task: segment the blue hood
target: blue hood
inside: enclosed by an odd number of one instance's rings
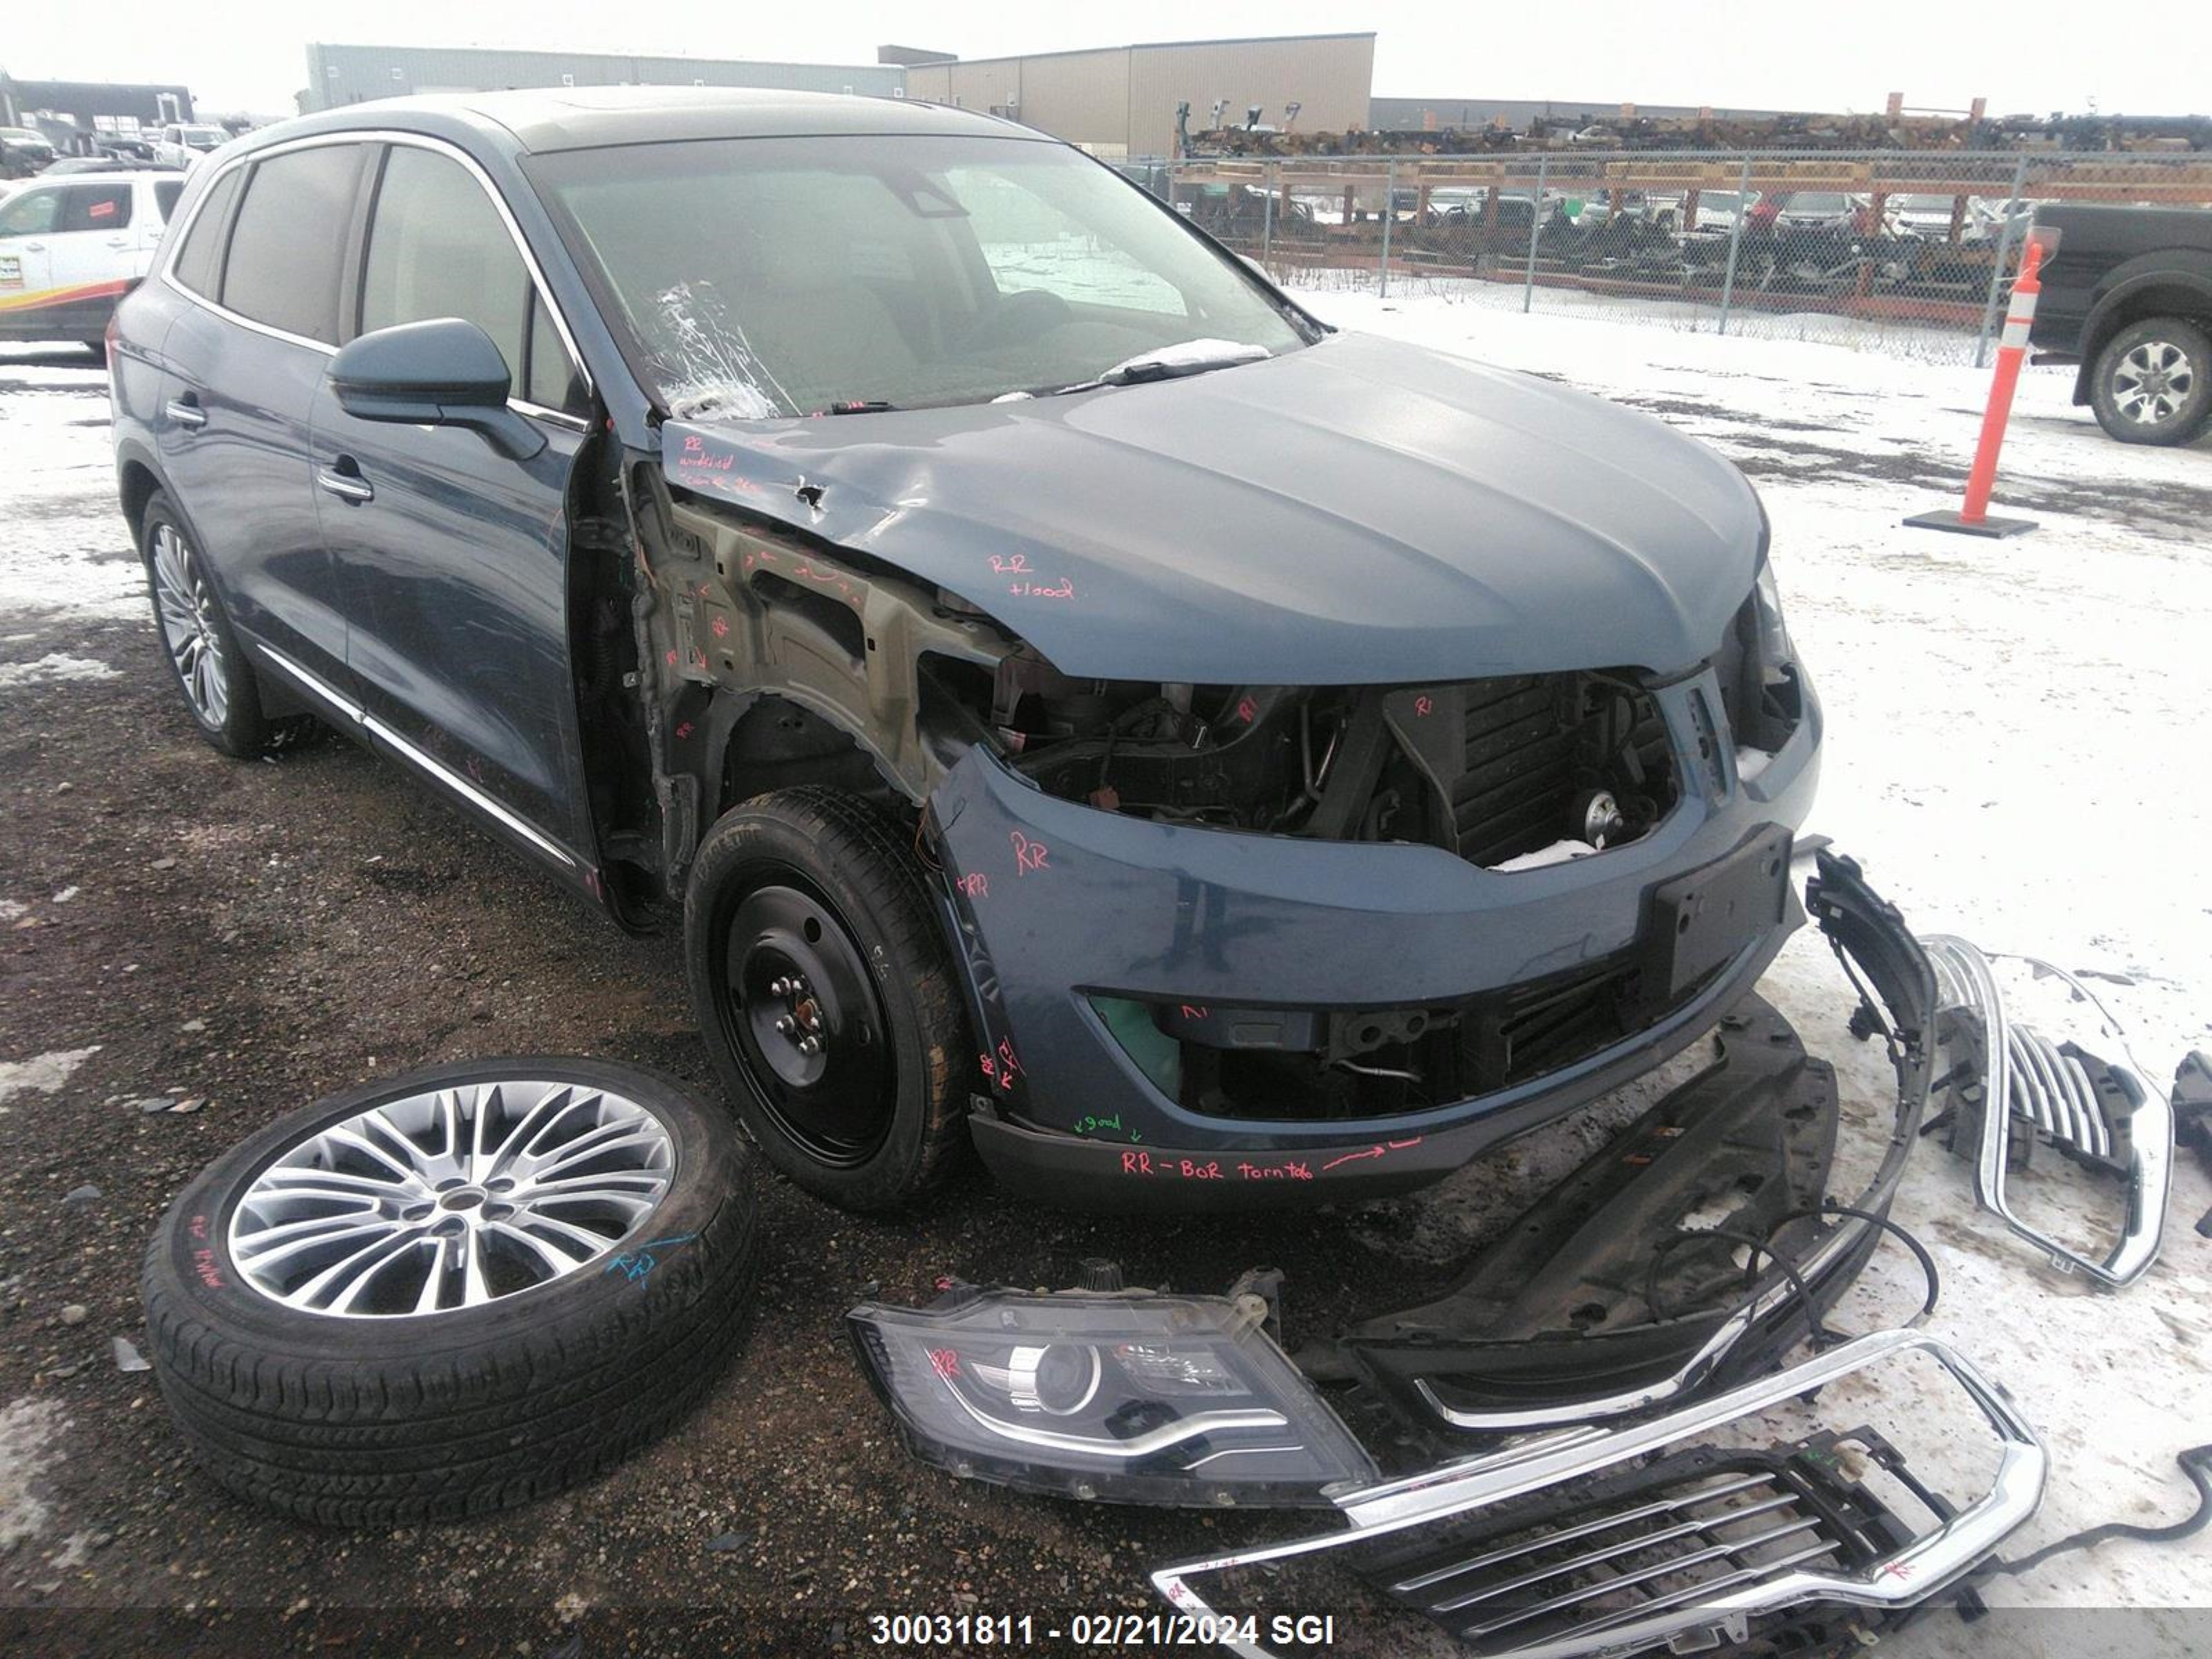
[[[1314,685],[1440,681],[1583,667],[1682,668],[1711,653],[1753,584],[1761,516],[1750,487],[1730,463],[1650,417],[1554,385],[1372,337],[1343,336],[1265,362],[1178,380],[1029,401],[799,420],[667,422],[663,453],[671,483],[790,524],[952,592],[1019,634],[1065,673],[1084,678]]]

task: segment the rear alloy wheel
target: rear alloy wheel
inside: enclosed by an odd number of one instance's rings
[[[760,1251],[747,1153],[728,1118],[653,1073],[590,1060],[531,1057],[448,1066],[349,1092],[272,1123],[190,1182],[158,1228],[143,1275],[154,1368],[179,1434],[212,1478],[239,1495],[313,1521],[374,1527],[489,1512],[592,1476],[660,1433],[702,1398],[743,1334]]]
[[[2119,331],[2100,352],[2092,380],[2092,402],[2098,421],[2108,434],[2124,442],[2160,446],[2182,445],[2195,440],[2212,416],[2212,340],[2203,329],[2179,318],[2147,318]]]
[[[296,714],[271,720],[264,712],[258,683],[231,628],[191,534],[166,494],[157,492],[149,499],[142,520],[142,550],[163,651],[189,712],[210,744],[235,757],[251,758],[298,744],[320,728],[310,715]]]
[[[926,1191],[946,1171],[965,1136],[965,1095],[972,1063],[950,954],[909,843],[860,799],[830,789],[804,787],[759,797],[724,815],[702,844],[691,872],[685,908],[685,953],[695,1009],[707,1045],[741,1119],[769,1159],[799,1184],[849,1209],[894,1208]]]

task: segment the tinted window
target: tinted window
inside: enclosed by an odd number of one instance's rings
[[[173,264],[172,276],[179,284],[204,295],[212,295],[216,291],[224,222],[245,170],[235,167],[218,179],[207,192]]]
[[[518,389],[523,385],[530,284],[525,266],[501,217],[483,187],[460,164],[432,151],[398,145],[390,153],[371,222],[362,293],[361,326],[362,333],[421,319],[456,317],[477,324],[498,346]]]
[[[45,234],[53,230],[58,222],[64,191],[57,189],[28,191],[0,207],[0,236],[22,236]]]
[[[158,215],[165,224],[172,218],[183,189],[183,180],[156,180],[154,188]]]
[[[315,146],[274,157],[254,167],[236,217],[222,281],[222,304],[242,315],[295,335],[336,343],[338,286],[362,151],[355,143]]]
[[[63,232],[110,231],[129,226],[132,215],[132,187],[128,181],[115,183],[74,185],[65,191],[60,228]]]

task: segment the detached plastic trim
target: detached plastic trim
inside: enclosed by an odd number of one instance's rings
[[[1218,1616],[1191,1583],[1206,1575],[1310,1555],[1439,1522],[1586,1477],[1726,1426],[1856,1372],[1916,1352],[1934,1358],[1956,1383],[2000,1442],[2000,1456],[1987,1493],[1886,1557],[1848,1574],[1788,1568],[1720,1592],[1696,1605],[1674,1607],[1632,1620],[1601,1620],[1574,1633],[1510,1650],[1516,1659],[1550,1659],[1626,1652],[1684,1639],[1687,1648],[1714,1638],[1741,1641],[1750,1619],[1813,1601],[1893,1609],[1920,1602],[1966,1574],[2037,1511],[2048,1476],[2048,1455],[2033,1430],[1967,1359],[1935,1338],[1911,1330],[1891,1330],[1863,1336],[1792,1368],[1660,1419],[1611,1431],[1587,1428],[1565,1431],[1400,1480],[1335,1493],[1346,1528],[1327,1534],[1164,1567],[1150,1575],[1156,1589],[1170,1604],[1197,1619]],[[1249,1659],[1273,1659],[1267,1649],[1228,1634],[1220,1644]],[[1214,1626],[1233,1633],[1235,1620]]]
[[[1976,1202],[2043,1252],[2060,1271],[2079,1271],[2106,1289],[2121,1289],[2142,1276],[2157,1257],[2168,1205],[2176,1130],[2171,1097],[2147,1079],[2130,1056],[2121,1030],[2092,992],[2068,971],[2037,958],[2018,958],[2060,980],[2098,1017],[2099,1030],[2087,1040],[2069,1032],[2057,1045],[2033,1027],[2010,1021],[1987,953],[1957,935],[1928,935],[1922,942],[1937,970],[1946,1004],[1973,1014],[1983,1025],[1983,1090],[1979,1140],[1972,1158]],[[2063,1051],[2067,1043],[2094,1057],[2130,1101],[2127,1122],[2126,1208],[2117,1243],[2101,1262],[2080,1255],[2025,1222],[2008,1206],[2006,1186],[2014,1120],[2022,1118],[2054,1139],[2095,1158],[2111,1159],[2114,1141],[2106,1112],[2081,1062]]]

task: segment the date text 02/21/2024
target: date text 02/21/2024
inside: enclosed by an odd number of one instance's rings
[[[963,1649],[994,1646],[1018,1648],[1047,1641],[1104,1647],[1216,1647],[1231,1643],[1333,1646],[1335,1616],[1332,1613],[1225,1614],[1160,1611],[1042,1617],[1027,1613],[872,1613],[868,1620],[870,1642],[879,1647]]]

